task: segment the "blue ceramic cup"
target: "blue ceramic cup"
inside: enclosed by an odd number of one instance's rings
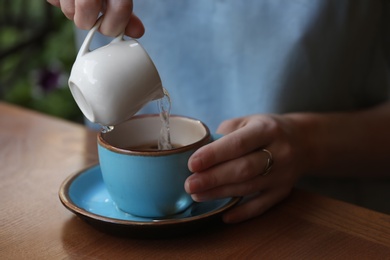
[[[162,124],[159,115],[140,115],[116,126],[112,132],[98,134],[98,149],[100,165],[104,182],[109,193],[119,209],[130,214],[143,217],[161,218],[181,212],[190,206],[193,202],[189,194],[185,193],[184,184],[185,180],[191,173],[187,167],[188,160],[195,150],[212,141],[209,130],[201,121],[181,116],[170,116],[170,124],[171,142],[175,148],[168,150],[157,150],[157,142]]]

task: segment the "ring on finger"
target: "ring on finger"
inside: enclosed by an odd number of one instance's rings
[[[272,168],[274,161],[273,162],[273,157],[272,153],[268,150],[266,149],[262,149],[261,151],[266,153],[268,156],[266,165],[262,174],[261,175],[261,176],[265,176],[269,174]]]

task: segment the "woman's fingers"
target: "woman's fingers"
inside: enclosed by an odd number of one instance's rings
[[[71,20],[74,20],[75,10],[75,1],[73,0],[61,0],[59,1],[49,1],[51,2],[49,3],[54,2],[54,5],[60,7],[62,12],[63,12],[66,17]]]
[[[59,7],[60,7],[60,0],[47,0],[47,2],[54,6]]]
[[[133,4],[131,0],[107,0],[106,3],[103,20],[100,27],[100,32],[105,35],[114,37],[118,35],[123,32],[130,22],[130,18],[132,14]]]
[[[226,223],[237,223],[258,216],[262,214],[276,204],[283,200],[291,191],[291,187],[287,188],[282,188],[276,189],[264,190],[258,193],[243,203],[226,212],[223,216],[223,221]]]
[[[252,183],[251,180],[262,174],[267,164],[268,159],[268,155],[261,150],[257,150],[244,156],[231,160],[213,167],[203,172],[196,172],[186,179],[185,187],[186,191],[191,194],[198,194],[194,196],[199,202],[201,193],[203,193],[203,201],[207,197],[211,199],[223,197],[225,195],[232,196],[233,193],[236,196],[241,196],[249,194],[256,190],[257,183]],[[238,190],[234,191],[234,184]],[[239,183],[242,187],[237,187]],[[208,194],[204,192],[209,191]],[[229,186],[230,183],[233,186]],[[251,188],[246,186],[251,186]]]
[[[143,24],[141,20],[133,13],[130,18],[130,20],[127,26],[126,25],[125,34],[127,35],[134,38],[138,38],[142,37],[145,31],[144,25]]]
[[[92,28],[100,14],[103,14],[102,21],[99,31],[106,36],[116,37],[123,32],[130,37],[138,38],[142,36],[145,30],[142,22],[133,12],[133,4],[132,0],[46,0],[51,4],[55,6],[60,7],[65,16],[69,19],[74,21],[75,25],[79,28],[84,30],[88,30]]]
[[[94,24],[95,24],[100,12],[103,10],[103,0],[83,0],[81,1],[76,1],[74,6],[75,10],[74,16],[73,20],[77,27],[84,30],[88,30],[91,29]]]
[[[200,193],[191,194],[191,196],[194,201],[201,202],[212,200],[220,199],[230,197],[242,197],[250,195],[264,189],[268,188],[270,185],[270,180],[263,176],[259,175],[253,179],[243,182],[234,184],[230,184],[211,189]]]
[[[224,214],[223,218],[226,223],[236,223],[260,215],[287,196],[291,190],[297,178],[305,171],[305,158],[302,153],[298,136],[291,121],[284,117],[272,115],[255,115],[226,121],[220,125],[217,132],[225,134],[225,136],[198,150],[190,159],[188,164],[190,169],[194,172],[186,181],[185,188],[195,201],[199,202],[222,198],[239,196],[244,198],[242,203]],[[263,175],[270,165],[272,166],[268,175]]]
[[[266,118],[258,120],[257,119],[251,120],[242,120],[241,124],[237,124],[238,129],[209,144],[198,149],[190,158],[188,164],[189,169],[193,172],[201,172],[211,167],[229,160],[241,157],[262,147],[264,147],[271,142],[271,137],[272,131],[269,130],[269,123]]]

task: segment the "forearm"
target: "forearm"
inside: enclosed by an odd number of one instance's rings
[[[298,138],[307,151],[308,165],[306,174],[336,176],[364,176],[371,177],[390,176],[390,103],[386,103],[369,109],[349,112],[335,113],[295,113],[285,115],[297,126],[298,132]]]

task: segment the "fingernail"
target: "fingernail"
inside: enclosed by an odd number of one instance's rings
[[[207,200],[208,198],[205,196],[201,194],[192,194],[191,197],[194,201],[199,202],[203,202]]]
[[[199,170],[201,166],[201,161],[199,157],[195,156],[190,159],[189,165],[189,169],[192,173],[193,172],[199,171]]]
[[[200,179],[194,178],[189,177],[185,183],[185,190],[189,193],[194,193],[201,185],[200,181],[198,180]]]

